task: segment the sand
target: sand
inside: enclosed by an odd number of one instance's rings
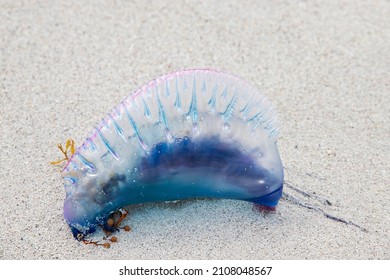
[[[0,1],[0,52],[1,56],[0,119],[0,214],[0,259],[389,259],[390,255],[390,75],[390,5],[389,1],[244,1],[184,1],[163,1],[73,1]],[[110,249],[84,245],[74,240],[63,218],[62,210],[65,193],[59,170],[48,163],[60,157],[56,145],[72,137],[79,145],[108,111],[132,91],[154,78],[175,70],[204,67],[213,68],[236,74],[256,86],[271,100],[279,114],[281,129],[278,145],[285,169],[285,195],[274,214],[262,215],[252,211],[250,203],[225,200],[197,200],[174,204],[160,203],[129,207],[131,216],[126,221],[133,229],[131,233],[121,232],[117,235],[119,242]]]

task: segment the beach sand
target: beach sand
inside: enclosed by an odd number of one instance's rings
[[[165,1],[60,1],[0,1],[0,24],[1,83],[0,92],[0,214],[0,259],[390,259],[390,40],[389,1],[251,1],[182,1]],[[178,203],[154,203],[129,207],[130,215],[126,221],[133,231],[117,233],[119,242],[110,249],[82,244],[75,240],[63,218],[63,202],[65,194],[59,168],[48,163],[61,157],[56,145],[71,137],[79,145],[104,115],[132,91],[161,75],[185,68],[213,68],[236,74],[254,85],[270,99],[279,114],[281,129],[278,146],[285,169],[285,195],[274,214],[262,215],[253,211],[250,203],[227,200],[195,200]]]

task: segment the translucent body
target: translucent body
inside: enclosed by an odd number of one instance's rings
[[[109,215],[118,209],[127,205],[153,201],[162,201],[206,197],[236,199],[250,201],[261,205],[273,207],[277,204],[282,192],[283,170],[276,144],[277,127],[276,122],[276,115],[267,99],[248,84],[235,76],[212,70],[187,70],[170,74],[157,79],[130,95],[109,113],[71,158],[63,171],[65,182],[66,197],[64,205],[64,215],[75,236],[80,233],[84,235],[93,232],[98,225],[104,225]]]

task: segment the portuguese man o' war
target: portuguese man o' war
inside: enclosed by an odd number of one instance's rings
[[[148,202],[167,201],[198,198],[217,198],[242,200],[251,202],[263,209],[274,209],[282,195],[283,179],[283,168],[276,144],[278,129],[276,113],[267,98],[246,82],[233,75],[209,69],[194,69],[175,72],[156,79],[131,94],[110,111],[68,161],[62,172],[65,183],[66,198],[64,204],[64,216],[71,229],[74,236],[80,240],[88,234],[92,233],[100,226],[107,230],[111,229],[108,220],[119,209],[128,205]]]

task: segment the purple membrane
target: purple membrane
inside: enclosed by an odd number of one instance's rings
[[[66,197],[64,205],[64,216],[75,237],[84,236],[95,231],[98,226],[105,226],[107,220],[112,213],[125,206],[147,202],[176,200],[198,198],[213,198],[236,199],[255,203],[259,209],[274,209],[282,195],[283,177],[283,168],[276,145],[276,136],[278,132],[276,113],[267,99],[246,82],[232,75],[212,70],[185,70],[160,77],[130,95],[109,113],[71,158],[63,171],[65,182]]]

